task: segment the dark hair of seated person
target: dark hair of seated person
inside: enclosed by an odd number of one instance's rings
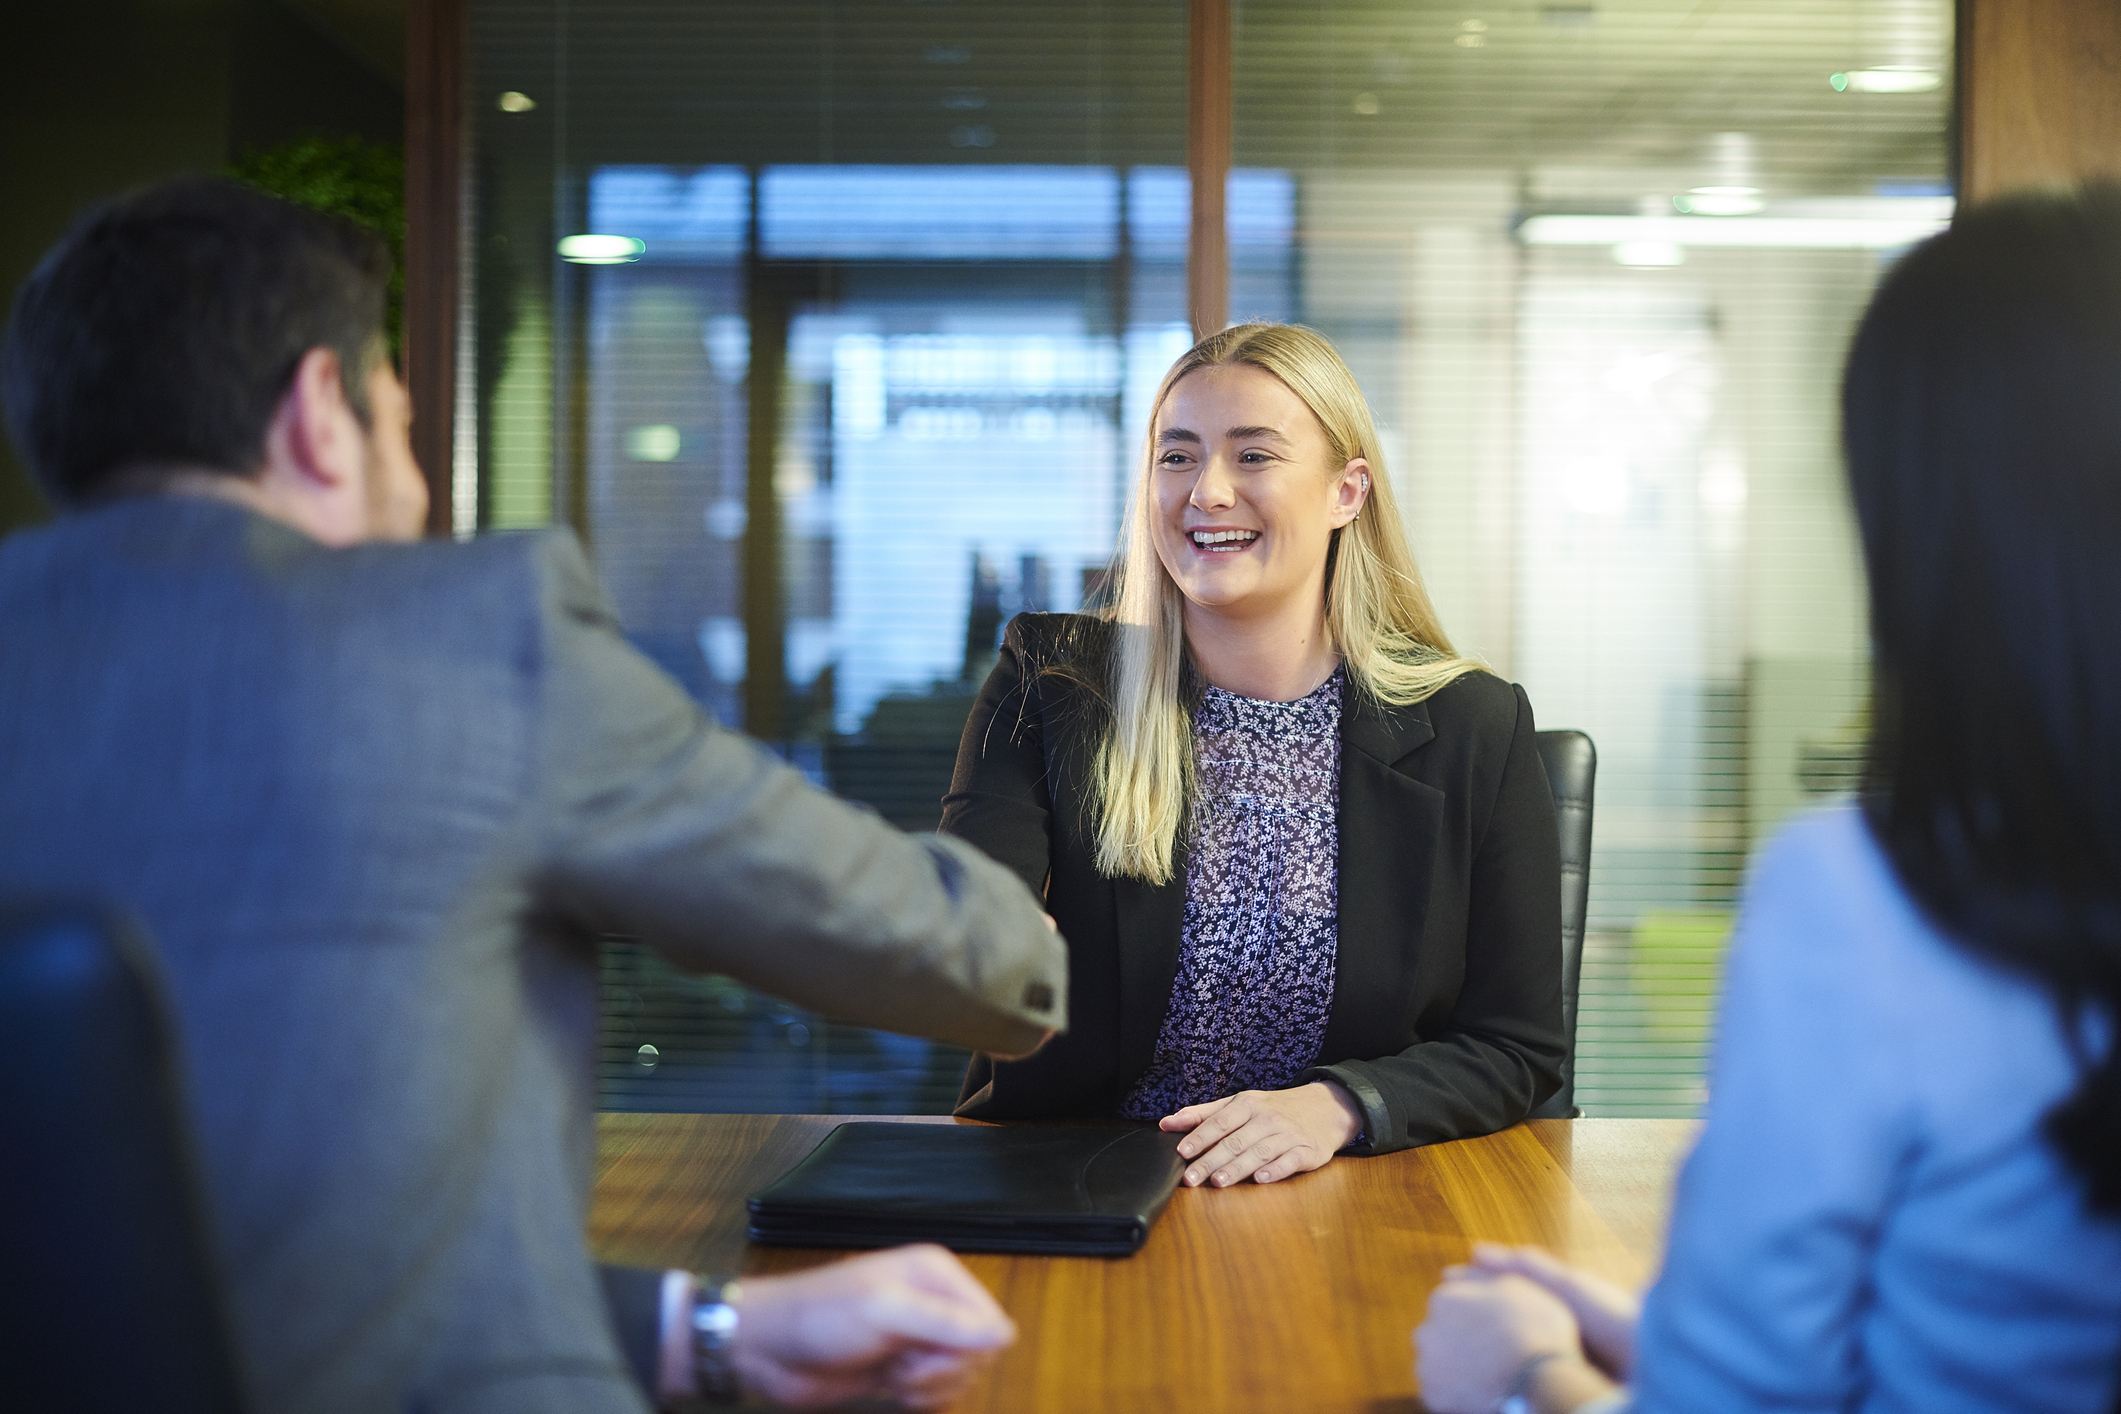
[[[169,469],[251,475],[261,466],[271,419],[305,353],[321,345],[337,352],[346,395],[358,418],[367,418],[366,379],[381,350],[389,253],[381,239],[343,219],[303,208],[227,179],[195,177],[160,183],[90,209],[47,255],[19,290],[0,353],[0,392],[16,440],[41,488],[60,507],[79,506]]]
[[[1844,387],[1844,445],[1869,578],[1876,678],[1874,735],[1865,784],[1865,815],[1901,880],[1937,924],[1962,946],[2042,984],[2080,1038],[2081,1083],[2046,1119],[2046,1132],[2102,1211],[2121,1211],[2121,828],[2121,188],[2003,200],[1966,211],[1947,234],[1913,251],[1886,277],[1854,341]]]

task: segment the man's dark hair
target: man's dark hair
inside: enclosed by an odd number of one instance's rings
[[[1864,805],[1873,831],[1912,896],[1963,947],[2033,979],[2054,997],[2079,1046],[2080,1084],[2046,1120],[2047,1133],[2104,1212],[2121,1212],[2121,928],[2121,188],[2072,196],[2021,196],[1965,210],[1944,233],[1907,255],[1882,283],[1851,350],[1843,392],[1844,446],[1869,577],[1876,678],[1875,723]]]
[[[45,257],[20,289],[0,351],[0,393],[18,447],[43,490],[61,507],[92,501],[127,469],[180,466],[250,477],[261,467],[268,427],[305,353],[320,346],[337,352],[346,393],[357,415],[367,419],[366,380],[380,352],[390,257],[382,240],[347,221],[297,206],[227,179],[194,176],[158,184],[90,209]]]

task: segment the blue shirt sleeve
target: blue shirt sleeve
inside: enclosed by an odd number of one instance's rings
[[[1636,1414],[1688,1411],[1840,1411],[1860,1401],[1863,1386],[1862,1325],[1871,1294],[1871,1254],[1916,1137],[1905,1056],[1891,1042],[1909,1020],[1878,952],[1848,943],[1872,927],[1896,925],[1882,913],[1897,904],[1865,877],[1864,851],[1834,848],[1852,832],[1801,828],[1787,833],[1766,853],[1751,883],[1729,954],[1705,1128],[1678,1186],[1665,1270],[1646,1301],[1633,1391]]]

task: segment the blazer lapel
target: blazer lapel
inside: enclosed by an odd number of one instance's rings
[[[1174,859],[1174,879],[1161,887],[1127,876],[1112,881],[1121,975],[1119,1021],[1120,1052],[1118,1073],[1130,1084],[1148,1068],[1168,1005],[1179,958],[1185,901],[1186,852],[1182,841]]]
[[[1395,770],[1397,763],[1435,738],[1426,704],[1386,710],[1350,690],[1343,698],[1340,794],[1338,816],[1338,934],[1334,998],[1321,1053],[1341,1056],[1374,1048],[1399,1032],[1417,940],[1427,913],[1432,866],[1446,803],[1443,792]]]

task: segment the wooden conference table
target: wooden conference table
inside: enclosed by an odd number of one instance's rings
[[[1411,1412],[1418,1409],[1409,1337],[1444,1266],[1463,1260],[1473,1239],[1538,1244],[1625,1285],[1644,1282],[1659,1261],[1671,1179],[1695,1132],[1686,1120],[1532,1121],[1501,1134],[1367,1159],[1346,1159],[1280,1184],[1178,1192],[1139,1253],[1124,1260],[967,1255],[965,1261],[1017,1321],[1021,1338],[956,1406],[957,1410],[1097,1414],[1103,1411]],[[602,1115],[591,1240],[600,1261],[754,1274],[799,1269],[842,1254],[746,1245],[744,1198],[791,1166],[845,1116]]]

